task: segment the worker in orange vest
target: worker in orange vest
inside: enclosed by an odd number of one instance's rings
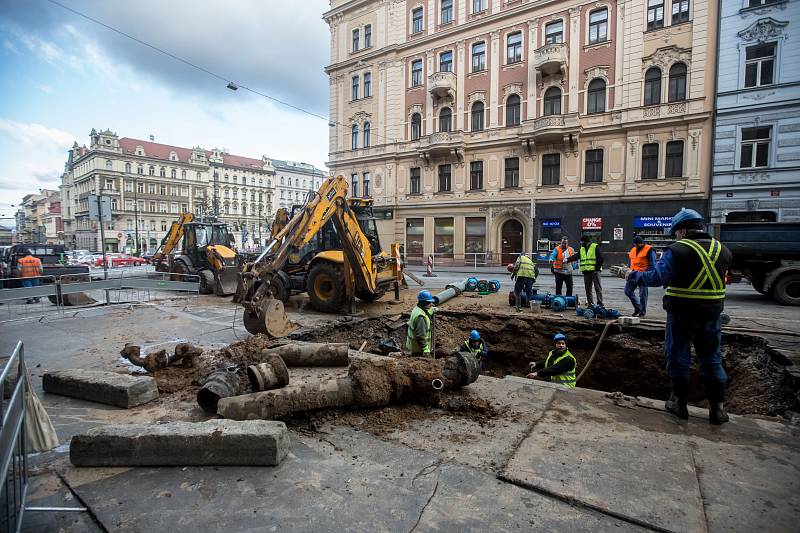
[[[34,287],[39,285],[39,281],[38,276],[42,276],[42,265],[41,260],[31,255],[30,251],[26,249],[21,252],[23,256],[17,262],[19,274],[22,279],[23,277],[22,283],[23,287]],[[28,298],[25,303],[34,303],[39,301],[38,297],[34,298]]]
[[[568,245],[568,240],[566,236],[562,238],[560,245],[553,249],[550,256],[551,270],[555,277],[556,287],[556,295],[562,295],[562,285],[566,284],[566,296],[572,296],[573,290],[573,283],[572,272],[577,266],[573,263],[566,261],[566,257],[570,257],[575,254],[574,249]]]
[[[651,246],[644,243],[642,236],[636,235],[633,239],[633,246],[629,253],[630,265],[630,271],[643,272],[653,270],[656,263],[656,256],[655,252]],[[639,293],[638,299],[635,293],[637,285],[627,280],[624,291],[630,300],[634,308],[633,316],[639,316],[644,317],[646,313],[648,294],[648,287],[644,285],[638,285]]]

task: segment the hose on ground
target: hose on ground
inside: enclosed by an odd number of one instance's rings
[[[577,377],[576,382],[577,383],[590,367],[599,350],[600,347],[606,335],[608,330],[613,323],[618,321],[614,319],[606,321],[604,328],[592,354],[587,362],[585,366]]]

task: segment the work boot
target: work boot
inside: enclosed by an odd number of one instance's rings
[[[724,407],[726,383],[717,381],[706,381],[706,394],[709,404],[709,422],[713,425],[720,425],[729,421],[729,417]]]
[[[688,420],[689,416],[687,403],[688,397],[689,380],[685,378],[680,379],[673,379],[672,390],[670,398],[665,402],[665,409],[669,412],[681,419]]]
[[[638,309],[634,311],[632,315],[634,317],[639,317],[640,315],[640,313]]]

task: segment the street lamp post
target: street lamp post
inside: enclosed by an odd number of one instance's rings
[[[136,247],[135,254],[137,257],[141,256],[140,242],[139,237],[139,231],[138,208],[138,180],[134,180],[134,202],[135,224],[135,237]]]

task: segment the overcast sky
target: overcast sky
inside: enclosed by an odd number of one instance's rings
[[[297,160],[322,166],[327,158],[328,123],[241,90],[233,92],[225,87],[226,83],[110,31],[45,0],[0,0],[0,216],[10,216],[24,194],[58,186],[69,146],[75,141],[88,145],[90,129],[110,129],[122,137],[146,139],[152,134],[157,142],[182,146],[224,147],[237,155]],[[329,58],[329,32],[321,16],[330,4],[325,0],[138,0],[134,2],[91,0],[57,0],[63,4],[224,77],[327,117],[328,82],[323,70]]]

